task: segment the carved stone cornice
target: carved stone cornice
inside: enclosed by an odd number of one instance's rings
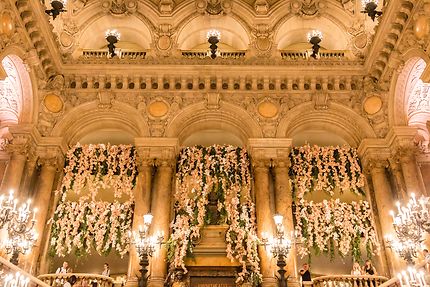
[[[292,143],[292,139],[280,138],[250,138],[248,141],[247,148],[250,153],[252,165],[256,168],[265,166],[270,167],[275,163],[279,164],[279,165],[288,163],[288,158]]]
[[[56,170],[60,170],[64,165],[64,155],[60,147],[58,146],[45,146],[41,147],[38,147],[36,153],[38,156],[38,164],[42,166],[42,167],[45,166],[50,168],[54,168]]]
[[[135,144],[137,148],[138,154],[139,157],[148,164],[153,164],[156,166],[169,166],[174,167],[177,154],[179,151],[179,143],[177,138],[160,138],[153,137],[149,138],[135,138]]]

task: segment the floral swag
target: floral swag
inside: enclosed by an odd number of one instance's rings
[[[62,200],[64,201],[67,193],[72,191],[79,195],[86,186],[88,189],[93,201],[100,189],[108,187],[113,188],[114,196],[118,198],[125,194],[133,198],[132,190],[136,184],[137,172],[135,147],[127,145],[106,145],[102,144],[94,145],[82,145],[78,144],[69,150],[66,156],[64,171],[64,176],[61,187],[62,195]]]
[[[298,252],[302,257],[310,254],[310,250],[313,248],[317,254],[323,253],[330,254],[330,258],[334,258],[335,248],[338,249],[338,253],[343,257],[350,253],[355,261],[361,262],[361,253],[360,246],[366,245],[367,256],[370,258],[379,248],[375,227],[372,218],[370,204],[366,201],[347,203],[342,202],[338,199],[326,200],[320,203],[308,202],[302,199],[299,202],[295,212],[296,226],[296,232],[299,241],[304,243],[298,246]]]
[[[293,193],[296,198],[301,199],[307,191],[327,191],[332,197],[336,187],[342,192],[352,191],[357,194],[364,194],[363,188],[364,186],[364,177],[361,171],[361,165],[357,154],[356,149],[347,146],[341,147],[324,147],[305,145],[305,146],[293,148],[290,155],[291,166],[289,172],[292,184]]]
[[[91,202],[68,202],[61,202],[56,209],[53,220],[51,242],[51,247],[50,251],[51,255],[64,256],[70,253],[74,250],[76,255],[79,256],[90,253],[92,245],[98,253],[105,256],[109,254],[111,250],[114,250],[122,256],[128,252],[129,248],[129,237],[127,235],[132,226],[133,206],[130,202],[125,203]]]
[[[250,282],[256,285],[261,281],[261,277],[257,250],[258,240],[255,225],[255,208],[250,195],[251,187],[250,161],[247,152],[243,149],[231,146],[220,146],[216,145],[209,147],[191,147],[183,149],[179,156],[177,166],[175,201],[175,218],[172,224],[173,231],[169,240],[168,249],[168,258],[175,268],[181,268],[186,272],[184,258],[193,253],[193,242],[200,238],[200,230],[208,222],[210,214],[207,213],[208,194],[215,191],[217,198],[217,209],[224,221],[229,226],[225,236],[227,257],[231,260],[236,260],[241,264],[242,268],[238,274],[237,283]]]

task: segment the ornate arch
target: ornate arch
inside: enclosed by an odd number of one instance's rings
[[[98,102],[95,101],[83,104],[73,109],[62,118],[54,127],[51,134],[54,137],[63,137],[66,143],[70,144],[74,144],[87,135],[95,131],[102,129],[108,129],[121,131],[134,137],[145,137],[149,136],[149,128],[143,117],[139,114],[137,110],[130,106],[122,103],[116,102],[113,103],[111,108],[107,109],[98,108]]]
[[[22,59],[25,55],[25,53],[21,47],[9,46],[0,53],[0,62],[6,73],[6,78],[2,82],[0,79],[0,95],[1,99],[0,116],[1,126],[22,123],[30,123],[34,121],[35,115],[33,111],[37,110],[34,105],[37,103],[37,84],[36,87],[31,83],[35,82],[33,73],[30,74],[31,70],[27,66]],[[14,97],[7,96],[8,93],[13,93]]]
[[[277,132],[277,137],[280,138],[284,137],[291,138],[300,131],[311,128],[329,131],[335,134],[337,134],[347,142],[350,146],[357,147],[364,138],[375,138],[376,136],[374,131],[364,118],[361,117],[352,110],[335,103],[331,103],[328,110],[315,110],[312,101],[298,106],[289,111],[286,117],[280,122]]]
[[[239,107],[229,103],[221,102],[219,109],[208,110],[205,102],[200,102],[184,109],[170,121],[166,129],[166,137],[178,137],[180,144],[189,136],[196,132],[209,129],[215,129],[224,130],[236,135],[241,139],[243,143],[246,143],[248,138],[258,138],[263,136],[260,126],[246,111]]]

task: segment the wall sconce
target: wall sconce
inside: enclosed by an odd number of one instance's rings
[[[375,18],[381,16],[383,13],[380,11],[378,11],[376,10],[378,5],[378,0],[362,0],[362,6],[364,10],[360,12],[367,14],[372,20],[373,21],[375,21]]]
[[[148,272],[147,268],[149,265],[149,256],[150,258],[155,250],[156,245],[160,245],[164,239],[164,235],[161,233],[154,236],[149,236],[149,229],[152,222],[153,215],[149,214],[145,214],[143,217],[144,221],[144,225],[139,227],[139,230],[133,232],[133,238],[132,242],[135,246],[140,259],[139,265],[141,266],[140,273],[141,271],[141,277],[139,278],[138,285],[140,287],[146,287],[147,285],[148,277],[147,272]]]
[[[57,16],[59,16],[61,12],[66,12],[66,10],[64,10],[64,8],[66,4],[66,0],[53,0],[50,2],[52,9],[48,10],[45,10],[45,13],[53,17],[53,20],[55,20]]]
[[[321,31],[317,30],[312,30],[307,34],[307,38],[310,44],[311,43],[313,45],[312,48],[313,53],[310,55],[316,60],[320,47],[319,43],[322,41],[323,37],[323,35]]]
[[[207,32],[207,38],[208,42],[210,45],[210,56],[213,60],[214,59],[217,57],[217,51],[218,47],[217,44],[218,44],[220,40],[221,34],[219,31],[215,30],[211,30]]]
[[[108,47],[110,56],[112,59],[115,55],[116,56],[115,50],[116,48],[115,44],[120,40],[120,34],[117,30],[113,29],[115,30],[107,30],[105,33],[105,37],[108,43]]]

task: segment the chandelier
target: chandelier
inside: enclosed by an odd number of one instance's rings
[[[120,41],[120,37],[121,35],[117,30],[113,29],[111,30],[107,30],[105,33],[105,39],[107,40],[108,44],[109,53],[112,59],[115,55],[116,56],[115,50],[116,48],[115,44]]]
[[[307,38],[309,43],[312,44],[312,50],[314,52],[310,55],[316,60],[320,47],[319,43],[322,41],[323,37],[323,35],[321,31],[317,30],[313,30],[307,33]]]
[[[218,48],[217,44],[218,44],[220,40],[221,34],[218,30],[212,29],[207,32],[207,38],[208,42],[210,45],[210,54],[209,56],[213,59],[215,59],[217,56],[218,52]]]
[[[66,0],[52,0],[50,3],[52,9],[46,10],[45,9],[45,13],[53,17],[53,20],[55,20],[57,16],[59,16],[61,12],[65,12],[67,11],[63,8],[66,6]]]
[[[2,285],[0,286],[7,287],[26,287],[29,285],[30,281],[31,280],[27,277],[18,272],[14,274],[16,275],[10,274],[6,274],[0,278],[0,283],[2,283]]]
[[[383,13],[380,11],[378,11],[376,10],[378,5],[379,0],[362,0],[361,2],[364,10],[360,12],[366,14],[374,21],[376,17],[380,17]]]
[[[17,199],[14,198],[12,190],[6,200],[3,195],[0,198],[0,228],[7,228],[8,237],[3,244],[7,254],[11,254],[10,262],[16,265],[18,264],[18,260],[19,254],[26,254],[32,247],[37,239],[37,235],[34,230],[34,226],[36,221],[35,218],[37,210],[35,208],[32,212],[30,209],[31,201],[29,200],[17,209]]]
[[[423,287],[427,286],[425,279],[425,274],[422,270],[418,272],[415,268],[410,267],[406,270],[404,270],[396,275],[399,280],[400,286],[403,287],[403,286],[408,287]]]

